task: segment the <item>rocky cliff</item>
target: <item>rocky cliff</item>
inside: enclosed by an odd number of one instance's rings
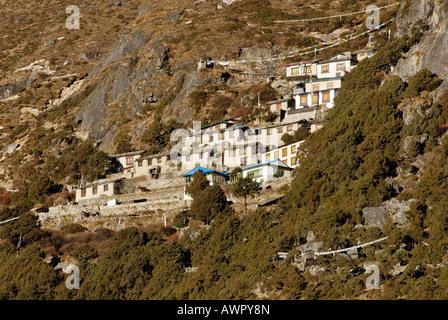
[[[420,42],[411,48],[411,49],[398,63],[395,69],[397,75],[406,80],[423,68],[427,68],[441,78],[444,79],[448,78],[448,70],[447,66],[448,56],[448,27],[447,23],[448,15],[448,1],[407,0],[402,5],[397,16],[397,36],[407,35],[410,36],[414,27],[420,30],[426,30]],[[434,94],[437,98],[448,86],[447,80]]]

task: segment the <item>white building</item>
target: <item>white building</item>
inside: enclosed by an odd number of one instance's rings
[[[299,62],[297,63],[286,65],[286,76],[287,78],[304,76],[317,76],[317,60],[315,61]]]
[[[294,109],[295,105],[295,103],[294,99],[290,98],[288,99],[282,99],[268,102],[267,104],[268,110],[269,110],[274,113],[279,112],[282,110],[286,111],[290,109]]]
[[[305,140],[301,140],[296,142],[284,145],[276,149],[271,150],[262,155],[262,162],[268,162],[274,159],[278,159],[290,167],[294,168],[298,166],[297,157],[297,151],[300,146]]]
[[[356,55],[358,62],[363,60],[363,59],[372,57],[375,54],[373,50],[371,49],[366,49],[359,51]]]
[[[306,108],[312,106],[319,106],[324,107],[328,109],[334,107],[334,98],[337,96],[338,92],[342,85],[343,77],[334,77],[332,78],[326,78],[307,80],[299,84],[300,87],[294,90],[293,94],[296,104],[296,109]]]
[[[116,179],[107,179],[99,180],[87,185],[78,187],[76,190],[76,202],[95,199],[121,194],[131,193],[135,191],[135,187],[131,182],[124,178],[120,178]]]
[[[116,159],[120,164],[120,167],[121,171],[127,173],[127,172],[134,173],[134,164],[141,156],[145,151],[143,150],[139,150],[141,151],[137,151],[119,154],[111,155],[111,157]]]
[[[279,124],[257,128],[251,128],[241,125],[231,127],[224,130],[208,130],[199,132],[193,135],[188,135],[185,139],[184,147],[179,152],[179,157],[182,170],[191,170],[199,166],[218,171],[257,164],[262,161],[262,155],[268,150],[277,148],[281,145],[284,144],[281,139],[282,135],[286,133],[293,134],[302,125],[297,122],[287,122]]]
[[[277,178],[290,175],[293,169],[280,160],[278,159],[269,161],[241,168],[242,170],[242,176],[245,177],[249,176],[251,177],[260,184],[267,181]]]
[[[355,66],[357,62],[355,58],[351,53],[347,51],[339,54],[331,58],[325,60],[321,60],[317,62],[317,78],[319,79],[326,78],[343,77],[346,72],[350,72]]]
[[[206,177],[210,184],[211,185],[221,185],[226,183],[227,181],[227,173],[223,171],[219,172],[214,170],[199,166],[188,172],[182,175],[181,175],[184,179],[184,200],[192,200],[192,197],[186,192],[186,188],[193,180],[193,176],[196,172],[201,171]]]

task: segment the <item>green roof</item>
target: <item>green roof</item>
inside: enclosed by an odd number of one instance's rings
[[[228,121],[233,120],[235,119],[229,118],[228,118],[208,125],[206,125],[202,127],[201,126],[201,130],[221,123]]]

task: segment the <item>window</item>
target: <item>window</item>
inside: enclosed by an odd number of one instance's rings
[[[271,135],[271,131],[272,130],[268,129],[267,128],[266,133],[268,136]]]
[[[283,133],[283,127],[281,127],[277,128],[278,135],[279,134]]]
[[[274,154],[274,159],[278,159],[279,157],[279,151],[275,151]]]
[[[314,104],[318,104],[318,93],[317,93],[313,94],[312,104],[313,103]]]
[[[92,189],[92,194],[95,195],[98,193],[98,189],[97,186],[93,186]]]
[[[329,73],[329,66],[328,64],[326,65],[322,65],[321,68],[321,73]]]
[[[337,66],[337,71],[345,71],[345,63],[338,63]]]
[[[330,92],[328,91],[326,91],[322,93],[322,101],[323,103],[327,103],[330,102]]]
[[[311,67],[311,65],[307,66],[304,66],[304,73],[306,73],[307,74],[312,72]]]
[[[192,176],[188,176],[184,178],[186,179],[185,180],[186,184],[189,184],[192,180]]]
[[[282,149],[282,157],[286,157],[288,153],[288,149],[287,148],[283,148],[285,149]]]
[[[133,163],[133,157],[126,157],[126,165],[132,165]]]
[[[307,105],[308,103],[308,96],[306,95],[301,95],[300,98],[300,105],[303,106]]]
[[[239,151],[239,155],[246,155],[246,147],[242,147],[244,148],[239,148],[240,150]]]
[[[266,162],[270,161],[270,157],[271,159],[270,154],[269,152],[267,155],[266,153]]]
[[[281,110],[282,108],[281,107],[281,103],[277,103],[276,108],[276,110]]]
[[[290,161],[290,165],[293,166],[297,165],[296,164],[296,157],[292,157]]]
[[[313,84],[313,91],[319,91],[320,87],[319,84]]]
[[[104,192],[108,191],[109,187],[109,185],[108,184],[104,184],[103,186],[103,190]]]
[[[293,126],[292,125],[288,125],[287,127],[287,131],[289,132],[293,131]]]
[[[328,82],[327,85],[327,89],[333,89],[334,87],[334,83],[332,82]]]
[[[291,70],[291,75],[298,75],[299,73],[299,68],[297,67],[293,68]]]
[[[292,145],[294,146],[291,146],[291,154],[295,154],[296,152],[296,145]]]
[[[82,189],[81,190],[81,197],[85,197],[86,195],[86,189],[84,188]]]
[[[284,171],[281,169],[277,169],[279,170],[275,170],[274,175],[274,177],[282,177],[284,175]]]
[[[260,169],[257,170],[249,171],[247,174],[248,177],[257,178],[262,176],[262,170]]]

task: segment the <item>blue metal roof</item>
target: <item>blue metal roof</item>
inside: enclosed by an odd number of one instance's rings
[[[217,173],[223,175],[228,174],[223,171],[224,172],[220,172],[210,169],[199,166],[192,170],[180,176],[184,177],[187,176],[191,176],[199,170],[203,171],[201,172],[204,173],[210,173],[212,172]]]
[[[274,162],[278,161],[282,164],[284,164],[280,166],[288,168],[291,168],[284,163],[284,162],[279,159],[276,159],[262,163],[256,164],[242,168],[242,170],[252,169],[253,168],[266,165],[270,165]]]

